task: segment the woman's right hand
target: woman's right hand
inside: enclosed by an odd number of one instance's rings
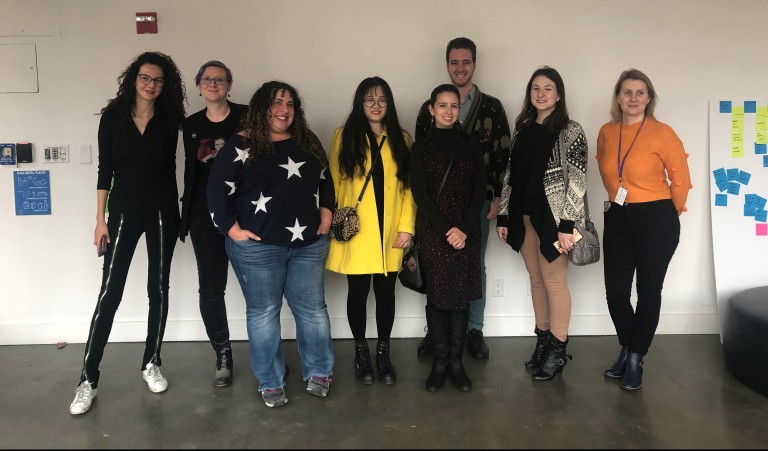
[[[497,234],[499,238],[502,242],[507,243],[508,229],[507,227],[497,227],[496,230],[497,230]]]
[[[242,229],[236,221],[235,223],[228,232],[228,236],[235,241],[244,241],[250,239],[257,241],[261,241],[261,238],[252,232],[246,229]]]
[[[111,239],[110,239],[106,222],[102,220],[98,221],[94,231],[94,236],[93,243],[98,249],[102,236],[106,236],[107,243],[111,243]]]

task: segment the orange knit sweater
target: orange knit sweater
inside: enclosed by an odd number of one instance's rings
[[[682,142],[670,126],[648,117],[638,136],[637,134],[642,121],[621,127],[621,158],[623,160],[633,140],[637,137],[624,163],[622,177],[622,184],[628,191],[625,203],[647,202],[671,198],[679,214],[686,210],[685,205],[689,190],[692,188],[687,160],[688,155],[684,150]],[[599,131],[596,157],[603,182],[611,202],[615,199],[619,184],[617,155],[619,143],[620,122],[611,122],[603,125]]]

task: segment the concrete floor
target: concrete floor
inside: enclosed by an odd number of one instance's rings
[[[602,370],[612,362],[619,350],[615,337],[572,337],[568,350],[574,357],[562,374],[547,382],[533,382],[523,366],[533,348],[535,337],[488,337],[492,357],[484,362],[465,357],[465,365],[475,387],[471,393],[461,393],[448,382],[440,393],[427,393],[423,386],[432,361],[416,357],[417,338],[392,340],[392,358],[398,372],[397,386],[357,384],[352,373],[353,347],[351,340],[335,340],[336,360],[334,382],[326,400],[306,394],[294,341],[286,341],[287,360],[291,369],[286,386],[289,405],[269,410],[262,402],[249,366],[247,341],[234,343],[235,381],[229,388],[212,388],[209,382],[214,361],[210,345],[198,342],[166,342],[163,348],[163,372],[169,380],[169,391],[155,395],[148,390],[139,372],[143,343],[110,343],[106,349],[98,395],[90,412],[76,417],[67,413],[80,372],[83,344],[71,344],[58,351],[54,345],[0,346],[0,400],[0,448],[314,448],[458,448],[766,448],[768,444],[768,398],[750,390],[727,372],[718,335],[658,335],[645,362],[644,388],[634,393],[621,390],[617,381],[602,377]]]

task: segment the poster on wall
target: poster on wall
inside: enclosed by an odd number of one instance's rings
[[[50,177],[48,169],[38,171],[14,171],[15,210],[17,216],[28,215],[51,215],[50,190]]]
[[[764,256],[768,248],[768,163],[768,101],[751,99],[741,100],[710,100],[709,136],[710,169],[709,173],[713,251],[718,306],[721,330],[724,309],[731,296],[745,289],[768,285],[768,277],[763,266]]]

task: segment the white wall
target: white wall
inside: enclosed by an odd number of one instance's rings
[[[565,80],[571,117],[584,125],[592,155],[599,127],[608,120],[612,86],[622,70],[635,66],[650,75],[661,97],[656,116],[674,127],[687,147],[694,186],[682,222],[681,242],[668,272],[658,333],[718,333],[708,191],[707,98],[767,98],[765,46],[768,32],[764,24],[768,3],[757,0],[732,2],[701,0],[618,2],[613,0],[551,1],[362,0],[220,1],[179,0],[139,1],[69,0],[0,0],[0,44],[36,43],[39,74],[39,94],[0,94],[0,142],[31,141],[35,146],[35,163],[23,165],[19,170],[51,170],[52,216],[14,216],[12,166],[0,166],[0,344],[84,342],[100,283],[102,259],[97,259],[92,242],[95,211],[98,112],[117,91],[116,76],[141,51],[156,50],[170,54],[183,72],[189,98],[188,114],[204,106],[192,82],[198,66],[209,59],[222,59],[234,71],[233,101],[245,103],[262,82],[277,78],[295,85],[303,98],[311,127],[328,147],[332,132],[347,116],[355,87],[365,76],[380,75],[392,85],[402,124],[412,133],[418,108],[434,86],[447,81],[444,56],[446,42],[457,36],[469,36],[479,46],[475,80],[482,90],[501,98],[512,121],[520,109],[529,75],[543,63],[557,68]],[[531,335],[534,322],[526,275],[520,256],[492,236],[487,258],[488,279],[504,279],[505,297],[488,297],[485,334],[489,336]],[[190,241],[177,245],[171,278],[170,307],[166,340],[206,340],[197,304],[197,275]],[[602,263],[568,271],[573,298],[572,335],[614,334],[604,299]],[[111,341],[143,341],[146,332],[146,252],[138,248],[112,334]],[[424,298],[399,286],[394,337],[422,336]],[[327,272],[326,294],[335,338],[351,337],[345,315],[346,279]],[[227,298],[233,339],[246,339],[243,296],[231,270]],[[601,206],[606,197],[594,159],[589,159],[589,194],[596,224],[602,230]],[[41,164],[44,145],[69,143],[73,161],[60,165]],[[159,34],[136,35],[135,12],[157,11]],[[79,164],[80,145],[93,146],[94,164]],[[296,336],[287,308],[283,313],[284,338]],[[178,179],[181,186],[184,155],[179,148]],[[375,336],[375,321],[371,316],[367,333]],[[374,312],[371,294],[369,316]]]

